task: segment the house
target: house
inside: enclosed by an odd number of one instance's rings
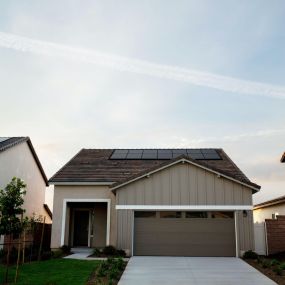
[[[285,163],[285,152],[284,152],[281,158],[281,163]]]
[[[254,205],[254,222],[259,223],[261,223],[265,221],[265,219],[276,219],[278,215],[285,215],[285,196],[282,196],[277,198],[266,201],[265,202]]]
[[[54,200],[51,248],[55,249],[63,245],[69,245],[73,247],[102,247],[110,244],[125,250],[130,255],[205,256],[239,256],[245,251],[254,248],[252,204],[252,195],[261,188],[248,179],[222,149],[82,149],[48,181],[54,185]]]
[[[25,209],[25,216],[31,217],[34,212],[37,216],[39,215],[46,216],[46,222],[51,224],[51,219],[48,207],[45,203],[45,191],[48,184],[47,178],[35,150],[29,137],[0,137],[0,188],[4,189],[6,185],[10,182],[13,177],[21,178],[27,185],[27,191],[24,200],[23,208]]]

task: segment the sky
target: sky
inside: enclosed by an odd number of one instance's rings
[[[214,147],[223,148],[247,176],[254,182],[262,186],[261,191],[254,195],[254,202],[258,203],[285,194],[285,165],[280,163],[280,158],[285,149],[285,84],[284,80],[285,68],[285,2],[281,0],[267,1],[224,0],[174,1],[87,1],[64,0],[58,1],[10,0],[0,2],[0,136],[30,136],[46,173],[49,178],[82,148],[193,148]],[[47,189],[47,201],[52,199],[52,189]]]

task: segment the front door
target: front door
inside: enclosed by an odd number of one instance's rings
[[[88,246],[89,225],[89,211],[77,210],[75,210],[74,213],[74,238],[73,242],[74,246]]]

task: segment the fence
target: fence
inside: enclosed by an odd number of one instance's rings
[[[33,226],[23,232],[20,236],[16,237],[9,236],[6,235],[0,244],[0,248],[2,248],[2,258],[5,262],[5,257],[9,247],[11,251],[11,262],[15,261],[19,247],[21,248],[21,259],[25,262],[35,260],[42,257],[45,253],[50,251],[51,229],[51,224],[35,223],[34,222]]]
[[[276,254],[281,252],[285,252],[285,216],[279,215],[274,219],[266,219],[264,223],[255,223],[254,226],[255,246],[255,250],[258,254],[263,255],[267,255]]]

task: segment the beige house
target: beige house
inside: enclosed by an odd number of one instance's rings
[[[245,250],[254,249],[252,202],[252,195],[261,188],[247,178],[222,149],[82,149],[48,181],[54,185],[53,221],[51,247],[54,249],[66,244],[75,247],[102,247],[110,244],[125,250],[130,255],[205,256],[240,256]]]
[[[51,223],[50,211],[45,203],[45,194],[46,186],[48,186],[48,182],[46,176],[39,160],[29,137],[0,137],[0,188],[2,189],[10,182],[13,177],[21,178],[27,184],[27,192],[24,198],[24,209],[26,210],[25,215],[29,217],[34,214],[39,215],[46,216],[47,223]]]

